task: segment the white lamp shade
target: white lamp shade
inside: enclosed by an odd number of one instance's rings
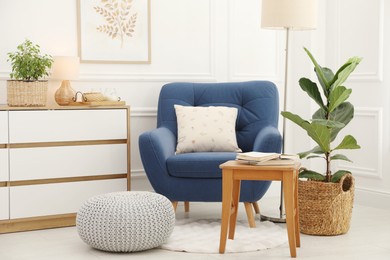
[[[262,28],[275,29],[284,29],[286,28],[300,30],[304,30],[315,29],[317,25],[317,0],[262,0],[262,11],[261,24]]]
[[[52,73],[51,75],[53,79],[68,80],[74,80],[78,78],[79,72],[79,67],[80,61],[79,57],[63,56],[55,56],[52,68]]]

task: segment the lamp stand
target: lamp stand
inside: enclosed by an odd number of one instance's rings
[[[285,56],[285,64],[284,85],[284,96],[283,111],[287,111],[287,92],[288,72],[288,68],[289,46],[289,36],[290,28],[286,26],[286,35]],[[286,220],[283,207],[284,203],[283,196],[283,181],[281,181],[280,200],[279,214],[279,218],[275,217],[270,217],[262,215],[260,215],[262,221],[270,221],[276,223],[286,223]],[[282,142],[282,154],[286,153],[285,152],[285,147],[286,143],[285,139],[286,133],[286,119],[284,116],[283,119]]]

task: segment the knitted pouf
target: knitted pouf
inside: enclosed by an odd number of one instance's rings
[[[171,234],[173,230],[175,222],[175,215],[173,207],[170,201],[165,197],[159,194],[150,192],[137,192],[117,192],[100,195],[90,198],[83,204],[77,214],[76,220],[76,224],[79,235],[83,241],[94,248],[106,251],[119,252],[127,252],[147,250],[158,246],[164,243]]]

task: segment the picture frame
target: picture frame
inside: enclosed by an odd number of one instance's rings
[[[80,58],[80,62],[89,63],[118,63],[151,64],[151,36],[150,13],[150,0],[77,0],[77,5],[78,13],[77,17],[78,31],[78,53]]]

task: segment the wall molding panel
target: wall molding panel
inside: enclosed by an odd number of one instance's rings
[[[358,125],[362,125],[367,126],[364,131],[369,131],[369,126],[373,126],[372,133],[376,134],[373,138],[377,137],[377,140],[373,139],[369,140],[369,142],[374,143],[375,149],[372,152],[377,154],[372,154],[369,157],[373,157],[376,159],[370,163],[372,164],[362,166],[364,165],[359,165],[360,160],[364,161],[365,157],[367,157],[367,153],[362,153],[360,158],[355,158],[353,164],[349,164],[339,163],[339,167],[343,169],[350,170],[353,174],[358,176],[377,179],[383,179],[382,172],[383,172],[382,168],[383,160],[382,162],[383,154],[383,135],[382,131],[383,127],[383,118],[382,116],[383,112],[381,108],[355,107],[355,114],[354,123]],[[359,139],[357,136],[358,142],[359,144]],[[368,147],[373,149],[374,147]]]
[[[237,0],[228,0],[228,13],[230,18],[228,22],[228,62],[229,66],[228,76],[230,81],[241,81],[258,79],[269,80],[275,82],[283,82],[282,63],[284,60],[284,46],[282,46],[282,42],[285,38],[280,33],[284,31],[277,31],[261,29],[261,22],[258,15],[261,9],[261,5],[257,6],[262,2],[252,0],[248,1],[248,5],[242,5],[242,2]],[[239,19],[239,7],[244,8],[249,6],[250,10],[255,10],[257,16],[252,17],[246,12],[242,12],[241,15],[245,14],[247,19],[254,18],[259,20],[253,22],[257,34],[253,34],[251,29],[252,34],[251,36],[243,35],[248,37],[249,40],[241,40],[244,37],[236,35],[240,32],[242,33],[246,30],[237,30],[235,26],[246,19]],[[261,67],[255,72],[241,72],[237,71],[237,67],[247,66],[249,71],[251,71],[251,64],[245,64],[241,63],[243,59],[239,59],[240,56],[248,57],[247,61],[258,61],[262,60],[261,65],[274,63],[269,72],[262,72]],[[255,51],[263,48],[269,50],[272,46],[274,49],[269,53],[267,50],[267,60]],[[251,48],[251,46],[240,46],[234,41],[237,39],[241,39],[240,43],[247,44],[250,42],[256,42],[255,48]],[[246,27],[246,24],[241,24],[241,26]],[[254,55],[258,55],[259,56],[254,58]],[[262,46],[263,44],[267,46]]]
[[[370,49],[376,49],[376,52],[374,56],[376,60],[375,62],[376,70],[372,71],[368,70],[364,71],[360,71],[359,69],[355,72],[349,77],[350,82],[383,82],[384,44],[384,31],[385,25],[384,4],[384,0],[377,0],[375,1],[363,1],[371,5],[377,2],[376,14],[371,15],[371,18],[367,17],[370,16],[372,8],[364,9],[366,17],[365,19],[371,20],[372,19],[377,19],[378,34],[376,39],[368,38],[373,41],[376,40],[375,48]],[[342,36],[345,32],[341,30],[342,20],[343,17],[348,17],[342,10],[347,10],[341,6],[344,4],[351,7],[347,1],[336,1],[337,3],[334,8],[336,15],[336,24],[333,24],[337,28],[333,28],[335,32],[336,38],[335,45],[336,43],[336,58],[337,64],[342,65],[345,61],[341,56],[341,50],[343,45]],[[362,8],[361,5],[354,0],[354,6],[358,9],[353,11],[360,15],[358,8]],[[361,37],[366,38],[366,33],[360,31],[360,36],[354,37],[355,41]],[[370,48],[364,45],[358,45],[365,48]],[[376,27],[371,27],[371,31]],[[362,63],[365,63],[364,57]]]

